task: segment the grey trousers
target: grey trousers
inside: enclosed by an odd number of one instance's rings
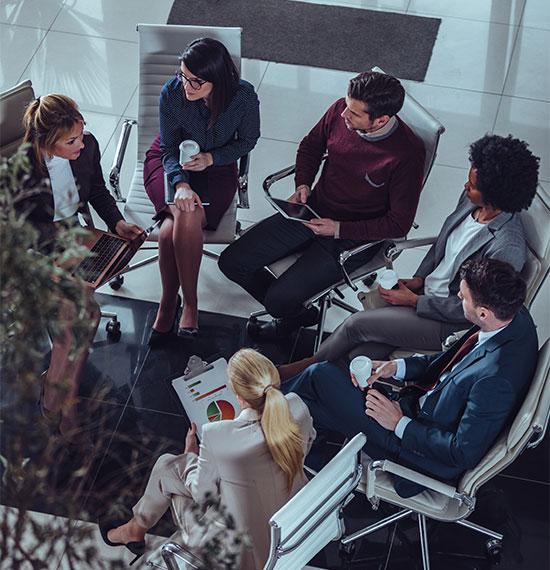
[[[344,365],[356,355],[365,355],[375,360],[385,360],[397,347],[439,351],[445,338],[456,331],[468,328],[468,324],[450,323],[419,317],[413,307],[389,306],[381,308],[357,312],[344,321],[321,345],[315,356],[319,362],[325,360]]]

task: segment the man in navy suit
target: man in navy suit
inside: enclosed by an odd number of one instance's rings
[[[487,452],[505,425],[511,421],[523,400],[536,367],[538,343],[534,324],[524,304],[526,289],[525,284],[510,264],[493,259],[467,260],[461,267],[460,297],[466,318],[475,325],[446,352],[429,356],[412,357],[388,362],[373,361],[374,372],[368,380],[369,386],[381,379],[391,379],[395,383],[415,381],[416,385],[403,387],[396,402],[383,394],[383,390],[370,387],[365,398],[354,378],[333,364],[326,361],[312,366],[285,384],[285,391],[294,391],[305,401],[313,418],[318,437],[307,462],[318,468],[327,431],[336,431],[350,438],[360,431],[368,435],[364,451],[373,459],[389,459],[453,485],[464,471],[474,467]],[[395,486],[398,493],[406,497],[419,493],[424,488],[403,479],[396,479]]]

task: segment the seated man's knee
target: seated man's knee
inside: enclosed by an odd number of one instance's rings
[[[160,456],[155,463],[152,470],[154,472],[165,471],[170,467],[177,455],[167,453]]]
[[[236,246],[236,241],[223,250],[218,260],[218,265],[223,274],[231,280],[235,282],[243,272],[244,268],[243,257],[240,255]]]

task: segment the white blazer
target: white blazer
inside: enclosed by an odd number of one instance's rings
[[[268,449],[260,422],[260,416],[257,411],[247,408],[236,419],[210,423],[203,427],[199,456],[189,453],[183,455],[180,470],[187,489],[196,502],[202,502],[207,492],[219,497],[234,518],[237,528],[249,533],[253,544],[252,551],[247,550],[241,564],[241,570],[259,570],[263,568],[269,554],[270,536],[268,519],[306,483],[305,475],[296,477],[290,495],[286,490],[286,479],[283,472],[273,459]],[[296,394],[291,393],[286,396],[291,412],[299,427],[302,435],[304,458],[309,451],[316,434],[308,408]]]

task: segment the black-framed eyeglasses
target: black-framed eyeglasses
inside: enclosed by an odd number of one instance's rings
[[[195,90],[200,90],[201,88],[207,81],[196,78],[189,78],[179,69],[175,71],[176,78],[182,83],[186,82],[190,84],[191,88]]]

